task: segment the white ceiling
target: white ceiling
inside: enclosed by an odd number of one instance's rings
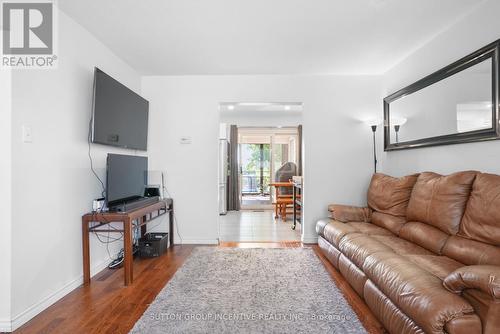
[[[438,33],[451,25],[484,1],[480,0],[148,0],[62,0],[57,2],[61,9],[91,32],[118,55],[141,73],[148,75],[227,74],[382,74]]]

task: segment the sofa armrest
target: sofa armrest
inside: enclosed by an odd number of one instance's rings
[[[371,210],[367,207],[359,207],[333,204],[328,206],[328,210],[330,213],[330,218],[343,222],[371,222]]]
[[[459,294],[465,289],[477,289],[487,294],[496,299],[500,299],[500,266],[484,265],[473,265],[471,266],[466,266],[458,269],[448,275],[443,282],[444,287],[450,291]]]

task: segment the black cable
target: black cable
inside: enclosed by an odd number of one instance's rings
[[[91,153],[91,144],[92,130],[93,116],[93,112],[91,112],[90,121],[89,119],[88,136],[88,155],[90,163],[90,168],[92,172],[97,179],[100,183],[102,187],[101,197],[105,197],[105,193],[106,191],[104,183],[98,175],[94,169],[93,165],[93,161]]]
[[[88,151],[87,152],[90,164],[91,171],[96,178],[99,182],[102,189],[101,193],[101,197],[105,197],[106,192],[106,188],[104,183],[95,170],[93,164],[93,160],[91,152],[92,132],[93,112],[91,112],[88,129],[88,138],[87,136]],[[121,238],[111,238],[109,230],[107,233],[106,240],[101,239],[102,235],[95,231],[93,232],[97,238],[101,243],[105,244],[109,259],[112,261],[114,260],[111,255],[109,248],[109,244],[118,241],[123,240],[124,235],[121,231]],[[102,218],[105,223],[112,229],[117,229],[103,217]],[[93,213],[94,215],[97,213],[102,213],[102,207],[101,210]]]
[[[112,238],[109,231],[107,231],[107,235],[106,236],[102,236],[99,232],[100,231],[93,231],[93,235],[94,234],[98,240],[98,241],[106,245],[106,250],[110,261],[114,261],[115,260],[111,255],[111,253],[109,249],[109,244],[119,241],[123,240],[123,233],[120,233],[122,237],[116,238]],[[108,226],[113,229],[117,229],[113,226],[111,226],[108,222]],[[102,240],[101,237],[106,237],[106,240]],[[95,215],[95,211],[93,214]]]
[[[176,233],[180,240],[182,246],[183,239],[182,238],[179,231],[177,219],[174,210],[173,218],[174,216],[174,221]],[[166,186],[165,187],[163,172],[162,173],[162,190],[166,192],[168,196],[168,197],[172,198],[172,197],[169,192]]]
[[[123,238],[115,238],[110,236],[109,233],[111,232],[107,231],[108,235],[103,236],[103,234],[99,232],[95,231],[93,233],[95,234],[97,238],[100,242],[105,244],[107,243],[111,243],[119,241],[123,240],[121,239]],[[100,238],[104,238],[105,236],[107,240],[103,240]]]
[[[106,250],[110,261],[114,261],[117,257],[114,259],[111,255],[111,253],[109,249],[109,244],[112,243],[123,240],[124,236],[124,232],[119,232],[121,236],[118,238],[112,238],[110,235],[110,231],[107,231],[107,235],[105,236],[107,240],[103,240],[101,239],[102,235],[100,235],[98,229],[97,231],[93,231],[94,234],[98,240],[100,242],[106,245]],[[104,216],[101,215],[102,220],[107,224],[108,228],[110,228],[114,230],[118,229],[112,225],[111,226],[111,222],[107,221]],[[92,212],[93,218],[95,221],[96,219],[95,215],[99,213],[99,214],[103,213],[102,208],[100,210]]]

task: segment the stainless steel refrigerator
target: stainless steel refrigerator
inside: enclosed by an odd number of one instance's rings
[[[219,139],[219,168],[218,172],[219,192],[218,200],[219,202],[219,214],[224,216],[227,212],[227,199],[228,191],[227,187],[228,169],[229,163],[228,159],[229,143],[227,139]]]

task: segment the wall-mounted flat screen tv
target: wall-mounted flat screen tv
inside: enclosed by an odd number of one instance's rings
[[[92,142],[102,144],[139,150],[147,150],[148,122],[148,116],[149,102],[116,80],[99,69],[95,67],[94,82],[93,113],[92,120]]]

